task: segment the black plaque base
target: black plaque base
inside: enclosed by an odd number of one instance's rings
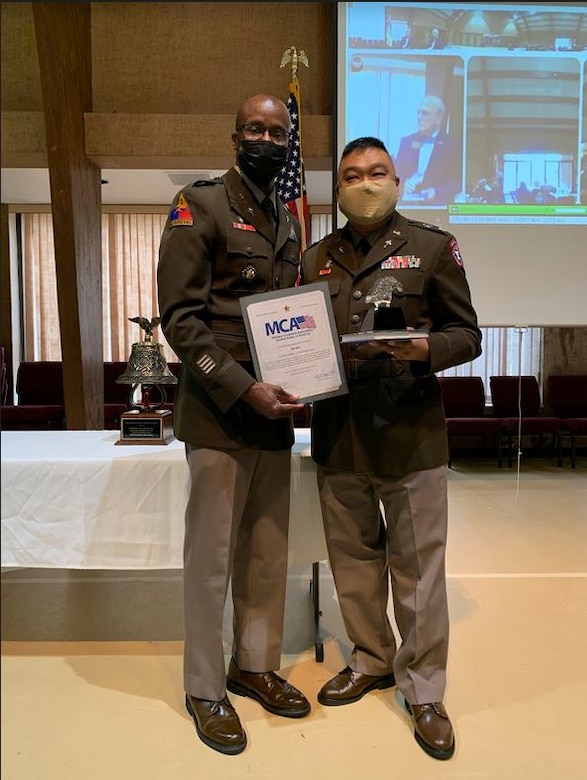
[[[121,437],[115,444],[138,445],[165,445],[174,439],[172,428],[172,412],[168,410],[143,411],[133,410],[121,414]]]

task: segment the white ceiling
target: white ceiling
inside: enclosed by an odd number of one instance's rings
[[[189,171],[183,170],[139,170],[105,169],[100,172],[103,179],[109,182],[102,187],[102,203],[106,205],[169,205],[178,191],[185,184],[197,178],[208,178],[223,174],[224,170]],[[33,168],[1,168],[1,202],[9,205],[24,204],[49,204],[51,200],[48,169]],[[305,174],[309,205],[330,205],[332,200],[332,175],[330,171],[310,171]]]

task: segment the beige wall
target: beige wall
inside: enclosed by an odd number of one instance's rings
[[[304,124],[304,153],[307,170],[328,170],[331,165],[331,120],[334,102],[334,3],[203,3],[113,3],[91,3],[92,111],[86,114],[86,154],[101,168],[155,168],[159,167],[224,168],[233,163],[229,141],[237,106],[245,96],[265,91],[287,98],[291,66],[280,67],[283,52],[292,45],[306,52],[311,66],[299,68]],[[31,3],[2,3],[2,46],[1,75],[2,97],[2,167],[47,167],[41,86]]]

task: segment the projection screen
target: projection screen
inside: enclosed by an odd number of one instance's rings
[[[338,4],[337,55],[337,115],[335,146],[338,160],[346,142],[364,135],[380,137],[393,157],[403,184],[398,209],[406,217],[432,224],[456,234],[481,326],[578,326],[587,324],[587,11],[586,3],[519,4],[490,3],[342,2]],[[439,134],[431,152],[418,133],[427,113],[442,112]],[[426,182],[432,175],[432,154],[438,181]],[[335,223],[343,225],[345,217],[336,209]]]

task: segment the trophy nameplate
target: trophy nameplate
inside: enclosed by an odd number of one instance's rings
[[[168,410],[154,410],[146,411],[132,410],[122,413],[121,418],[120,439],[115,443],[119,445],[123,444],[130,445],[143,445],[147,444],[158,445],[165,445],[174,439],[172,424],[172,412]]]

